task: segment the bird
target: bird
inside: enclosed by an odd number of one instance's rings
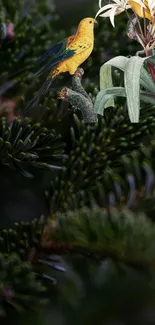
[[[55,45],[44,53],[37,62],[37,64],[42,64],[44,61],[44,65],[34,76],[39,76],[45,72],[49,71],[47,78],[40,89],[39,89],[37,93],[30,102],[29,102],[24,111],[25,112],[31,107],[35,106],[36,103],[43,94],[47,92],[55,78],[62,73],[69,72],[70,75],[74,75],[79,66],[89,57],[93,50],[94,46],[94,25],[98,24],[96,19],[87,17],[81,20],[78,26],[76,33],[60,41]],[[55,55],[55,58],[52,56]]]

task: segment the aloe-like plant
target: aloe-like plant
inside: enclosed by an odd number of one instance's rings
[[[108,5],[102,5],[102,0],[98,2],[100,8],[96,16],[100,15],[102,17],[109,17],[113,27],[115,27],[114,16],[124,11],[125,10],[129,19],[127,24],[126,33],[130,39],[138,42],[141,46],[142,50],[137,52],[134,56],[130,57],[118,56],[110,60],[103,65],[100,70],[100,91],[97,96],[94,108],[95,112],[102,115],[106,107],[110,106],[114,106],[114,97],[125,97],[127,100],[127,104],[130,121],[133,123],[139,123],[140,107],[140,100],[148,103],[155,104],[155,59],[154,52],[155,46],[154,21],[154,1],[144,3],[144,2],[140,0],[132,1],[116,0]],[[124,83],[123,87],[115,87],[112,77],[112,69],[121,69],[124,73]],[[129,8],[133,13],[131,16],[128,12]],[[141,53],[145,57],[140,57]]]
[[[99,114],[103,115],[104,109],[110,106],[114,106],[114,97],[120,96],[121,97],[126,97],[129,116],[131,122],[135,123],[139,122],[140,106],[140,101],[149,102],[147,103],[155,104],[155,84],[149,71],[147,63],[150,62],[154,64],[155,60],[154,56],[145,57],[143,58],[137,55],[130,58],[125,57],[121,56],[116,57],[103,64],[100,70],[100,91],[97,96],[94,107],[94,111]],[[122,70],[124,73],[124,87],[114,87],[112,76],[112,69],[115,68]]]

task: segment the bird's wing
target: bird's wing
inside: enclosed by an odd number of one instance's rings
[[[37,64],[39,64],[43,62],[44,61],[53,54],[57,54],[60,50],[61,51],[64,40],[63,39],[63,43],[62,41],[58,43],[51,48],[49,49],[45,52],[44,53],[38,60],[36,63]]]
[[[43,54],[39,60],[36,62],[39,64],[48,59],[48,62],[34,75],[38,76],[48,70],[50,70],[56,65],[62,61],[67,59],[71,57],[75,54],[75,51],[73,49],[69,49],[70,44],[71,44],[74,39],[75,36],[73,35],[61,41],[54,46]],[[53,54],[56,56],[55,58],[51,57],[52,53]]]
[[[67,49],[74,40],[75,38],[75,35],[71,35],[73,36],[69,36],[66,40],[67,40],[66,45],[66,47]]]
[[[84,52],[86,50],[93,47],[93,43],[91,38],[85,37],[82,38],[74,37],[73,41],[71,42],[67,48],[69,50],[74,50],[75,52],[75,54],[80,54]]]

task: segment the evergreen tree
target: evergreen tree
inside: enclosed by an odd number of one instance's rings
[[[79,74],[72,77],[60,77],[54,87],[26,117],[23,113],[24,108],[44,80],[33,78],[36,68],[35,63],[41,54],[53,44],[67,35],[59,29],[59,19],[52,4],[41,0],[29,7],[26,2],[0,0],[1,47],[0,58],[0,171],[1,178],[0,217],[0,316],[3,324],[34,324],[38,325],[59,324],[88,324],[125,325],[132,324],[147,325],[155,323],[154,307],[155,291],[155,253],[154,249],[155,237],[154,212],[155,201],[154,197],[155,189],[155,110],[153,105],[145,105],[141,110],[140,122],[136,124],[130,123],[127,111],[120,100],[114,108],[107,110],[103,118],[94,114],[93,105],[97,90],[97,71],[104,60],[101,54],[110,47],[108,30],[103,49],[101,42],[103,32],[97,32],[95,54],[79,70]],[[119,41],[116,46],[116,54],[119,47]]]

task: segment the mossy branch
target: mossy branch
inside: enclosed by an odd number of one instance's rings
[[[72,79],[72,84],[73,90],[66,87],[61,90],[60,94],[60,98],[68,101],[71,105],[77,109],[80,109],[82,113],[84,122],[87,123],[95,123],[97,120],[97,116],[93,111],[93,103],[89,96],[84,89],[81,82],[83,73],[84,73],[83,69],[79,68],[74,75]]]
[[[79,93],[88,99],[88,100],[92,105],[92,102],[89,96],[83,87],[82,82],[81,84],[82,78],[82,77],[84,74],[84,70],[81,68],[79,68],[73,76],[72,79],[72,84],[73,90]]]

